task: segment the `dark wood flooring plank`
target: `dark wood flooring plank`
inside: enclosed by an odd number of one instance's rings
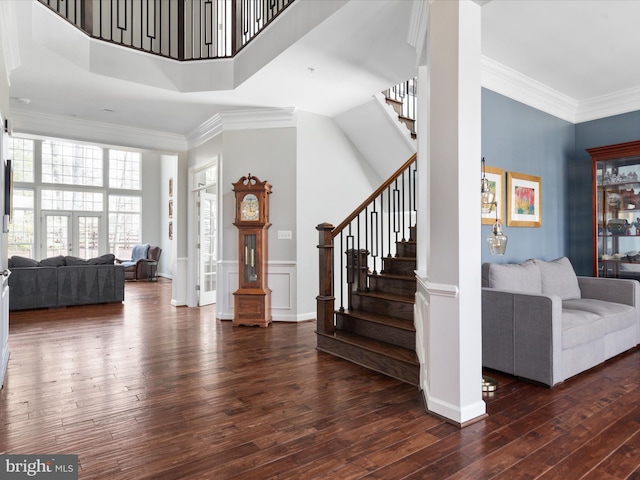
[[[270,479],[291,480],[382,478],[386,479],[535,478],[544,474],[549,478],[640,479],[638,417],[640,352],[637,348],[552,389],[535,386],[497,372],[486,372],[500,381],[498,391],[484,396],[490,416],[462,430],[424,412],[418,389],[315,350],[314,322],[295,324],[276,323],[267,329],[239,327],[215,319],[215,307],[193,308],[170,306],[171,283],[162,279],[157,283],[127,283],[125,304],[10,312],[10,359],[4,388],[0,392],[0,453],[78,453],[82,480]]]

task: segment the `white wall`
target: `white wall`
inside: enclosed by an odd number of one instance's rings
[[[378,176],[338,126],[332,118],[298,110],[296,114],[298,135],[297,150],[296,202],[297,260],[298,281],[297,298],[298,313],[299,317],[316,318],[316,297],[318,293],[318,236],[317,225],[326,222],[337,225],[369,196],[378,186]]]
[[[159,189],[161,194],[160,209],[160,236],[158,244],[162,249],[162,252],[158,268],[159,274],[171,279],[174,274],[174,247],[176,242],[169,238],[169,222],[175,222],[176,218],[175,208],[178,201],[177,194],[177,167],[178,159],[176,155],[161,155],[160,164],[160,180]],[[170,199],[174,204],[173,218],[169,218],[169,203]],[[169,186],[170,178],[174,184],[173,191],[173,195],[169,197]]]

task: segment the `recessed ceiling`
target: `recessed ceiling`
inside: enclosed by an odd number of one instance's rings
[[[415,74],[415,59],[407,45],[407,30],[412,9],[419,0],[352,0],[321,24],[233,90],[184,92],[97,74],[48,50],[30,38],[33,27],[22,2],[16,2],[20,40],[20,66],[10,74],[11,109],[81,119],[185,136],[218,112],[263,107],[295,107],[331,117],[364,101],[393,82]],[[482,50],[484,56],[536,83],[575,101],[577,105],[623,92],[640,93],[640,31],[635,24],[640,17],[640,1],[592,0],[492,0],[482,5]],[[19,98],[30,99],[30,103],[20,102]],[[637,108],[627,101],[626,108]]]

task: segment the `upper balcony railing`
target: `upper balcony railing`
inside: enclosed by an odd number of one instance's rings
[[[138,50],[179,60],[190,60],[224,58],[233,57],[285,9],[295,0],[38,0],[89,35],[95,38]]]

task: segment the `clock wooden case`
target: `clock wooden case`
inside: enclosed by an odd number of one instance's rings
[[[236,202],[235,225],[238,229],[239,236],[238,267],[238,290],[234,292],[234,325],[241,325],[267,327],[272,322],[271,309],[271,291],[267,286],[268,268],[268,230],[271,225],[269,221],[269,196],[272,192],[272,185],[250,174],[242,177],[236,182],[232,184]]]

